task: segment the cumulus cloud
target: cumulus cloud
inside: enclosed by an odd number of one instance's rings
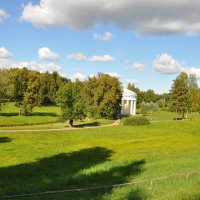
[[[83,60],[91,62],[113,62],[115,60],[112,56],[107,54],[102,56],[96,55],[89,57],[81,53],[76,53],[78,54],[71,54],[67,56],[68,59],[81,60]]]
[[[113,77],[120,78],[120,77],[119,73],[115,72],[107,72],[109,73],[105,73]]]
[[[145,64],[139,63],[134,63],[133,66],[132,66],[134,70],[140,71],[144,70],[145,66]]]
[[[184,33],[193,33],[192,35],[200,33],[200,14],[199,9],[200,5],[200,1],[196,0],[162,0],[164,1],[156,0],[151,1],[147,0],[140,1],[136,0],[100,0],[96,1],[92,0],[73,0],[75,1],[67,0],[59,0],[59,4],[56,0],[40,0],[40,3],[33,5],[30,1],[24,8],[20,18],[23,21],[29,22],[38,27],[45,27],[60,26],[73,29],[84,30],[95,26],[101,24],[105,25],[109,24],[113,24],[121,29],[133,30],[140,34],[147,34],[156,35]]]
[[[81,60],[87,60],[87,56],[81,53],[77,53],[75,54],[71,54],[67,56],[68,59]]]
[[[62,69],[62,67],[58,66],[53,63],[38,63],[35,61],[20,62],[16,63],[15,62],[8,59],[0,59],[0,68],[10,69],[11,68],[19,68],[21,69],[25,67],[31,70],[35,70],[41,72],[49,71],[50,72],[57,71],[61,71]]]
[[[166,54],[163,54],[159,56],[155,59],[153,63],[154,67],[155,70],[163,74],[175,74],[181,71],[182,70],[182,66],[180,62],[176,60],[171,56],[165,53]]]
[[[95,40],[99,40],[108,41],[113,39],[114,35],[110,32],[106,32],[102,35],[98,34],[99,33],[95,33],[94,32],[93,37]]]
[[[195,75],[197,79],[200,79],[200,69],[199,68],[195,68],[193,67],[191,68],[183,68],[182,71],[183,71],[190,75]]]
[[[5,10],[0,9],[0,22],[2,22],[6,17],[7,19],[8,15]]]
[[[47,47],[43,47],[43,48],[38,49],[38,55],[41,60],[54,61],[58,61],[59,59],[59,55],[48,48]]]
[[[96,55],[91,57],[90,58],[89,56],[88,61],[93,62],[113,62],[115,59],[110,55],[106,55],[100,56]]]
[[[0,47],[0,58],[6,59],[12,57],[12,53],[8,51],[5,47]]]
[[[86,80],[86,76],[80,72],[75,73],[71,78],[73,81],[74,81],[78,79],[80,81],[82,81]]]
[[[153,66],[154,64],[154,69],[159,72],[163,74],[176,74],[182,72],[186,72],[188,74],[194,74],[198,80],[199,78],[200,80],[200,68],[188,67],[183,66],[182,62],[180,62],[175,59],[171,56],[165,53],[157,57],[154,61]]]

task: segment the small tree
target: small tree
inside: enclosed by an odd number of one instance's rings
[[[159,107],[157,103],[150,102],[144,103],[146,102],[142,102],[141,107],[141,113],[143,114],[147,114],[148,112],[151,116],[151,120],[152,120],[153,112],[155,112],[159,110]]]

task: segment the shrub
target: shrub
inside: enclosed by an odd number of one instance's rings
[[[128,125],[137,126],[147,125],[150,124],[150,121],[147,119],[141,116],[133,116],[126,118],[126,121],[125,119],[124,125]]]

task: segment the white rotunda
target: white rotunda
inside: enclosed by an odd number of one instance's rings
[[[121,114],[124,115],[135,115],[136,113],[136,109],[137,95],[136,93],[132,91],[127,89],[123,89],[122,104]]]

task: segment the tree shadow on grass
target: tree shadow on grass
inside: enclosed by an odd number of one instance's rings
[[[57,114],[53,112],[33,112],[28,115],[29,116],[39,116],[43,117],[47,116],[52,117],[57,117]]]
[[[20,114],[16,112],[5,113],[1,112],[0,115],[1,116],[5,117],[9,117],[18,116]]]
[[[6,143],[11,142],[11,138],[7,137],[0,137],[0,143]]]
[[[47,116],[52,117],[57,117],[57,114],[53,112],[33,112],[27,115],[28,116],[38,116],[43,117]],[[19,116],[19,113],[15,112],[5,113],[1,112],[0,115],[0,116],[7,117]]]
[[[94,127],[102,125],[100,124],[102,123],[95,121],[97,122],[86,123],[75,125],[74,126],[74,127],[79,128],[90,127]]]
[[[5,195],[13,195],[17,194],[41,192],[47,191],[68,189],[79,188],[92,187],[126,182],[131,176],[131,178],[143,172],[142,166],[145,164],[145,160],[136,161],[123,166],[115,166],[109,169],[98,170],[92,171],[88,173],[84,173],[84,170],[90,169],[95,166],[110,160],[110,158],[114,152],[102,147],[94,147],[96,148],[82,149],[82,150],[66,154],[62,153],[51,157],[38,160],[37,162],[8,167],[0,168],[0,196]],[[34,197],[22,198],[27,200],[38,199],[75,199],[79,200],[80,199],[86,200],[91,199],[102,199],[104,195],[110,194],[112,191],[111,187],[104,190],[90,191],[78,193],[66,193],[54,195],[49,195]]]

